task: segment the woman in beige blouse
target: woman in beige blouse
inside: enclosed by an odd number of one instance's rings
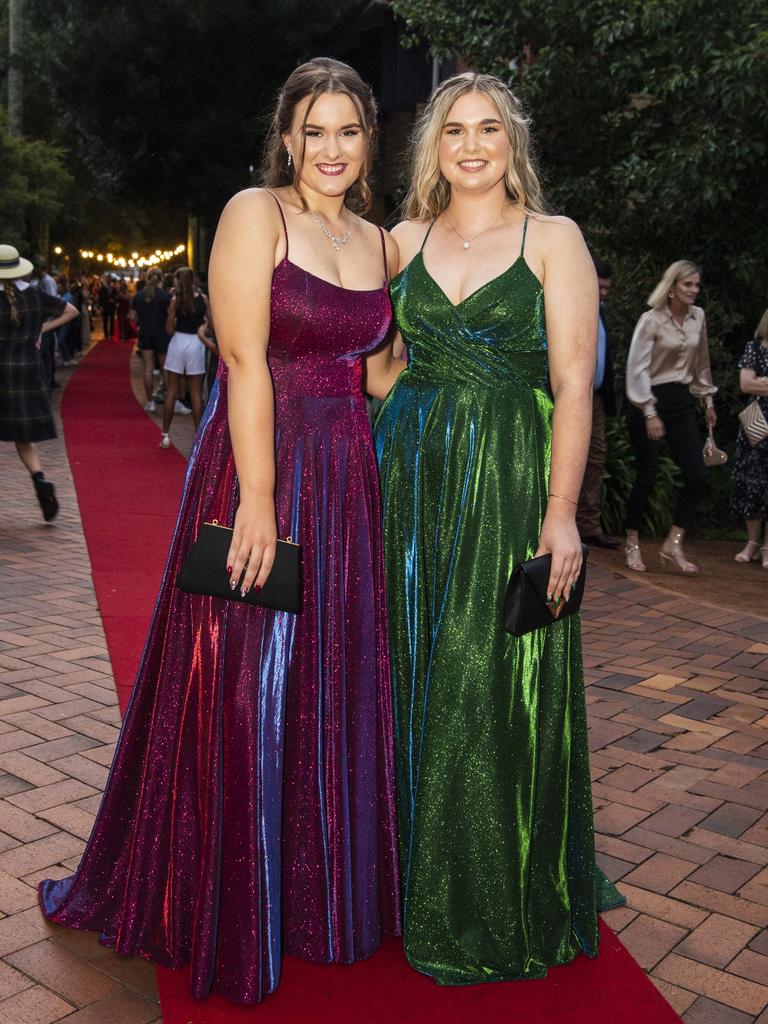
[[[706,484],[701,438],[696,411],[696,399],[705,404],[707,422],[714,426],[716,419],[713,396],[717,391],[711,376],[705,315],[702,309],[694,304],[701,285],[701,271],[692,263],[682,260],[669,266],[648,300],[649,310],[640,317],[633,336],[627,363],[626,390],[629,401],[627,422],[636,462],[636,480],[627,504],[625,553],[628,567],[636,571],[645,571],[639,545],[639,532],[656,476],[659,444],[665,437],[683,477],[683,486],[678,496],[674,523],[660,551],[663,562],[686,574],[697,573],[699,567],[685,557],[682,541],[693,520],[697,505]]]

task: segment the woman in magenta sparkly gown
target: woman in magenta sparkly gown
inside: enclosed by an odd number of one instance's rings
[[[221,218],[211,264],[211,298],[223,363],[195,441],[174,537],[151,627],[100,811],[78,871],[73,877],[42,882],[39,895],[45,916],[68,927],[97,930],[120,953],[142,955],[168,967],[191,965],[191,993],[200,999],[215,990],[241,1003],[257,1003],[278,984],[283,953],[319,962],[349,962],[372,955],[384,935],[400,934],[400,911],[396,851],[391,702],[377,471],[361,385],[364,355],[380,349],[368,362],[369,386],[385,394],[401,368],[383,342],[389,331],[388,267],[396,266],[396,247],[387,236],[352,212],[365,206],[375,110],[370,92],[348,66],[322,58],[295,70],[280,93],[264,179],[275,191],[251,189],[233,198]],[[265,581],[278,536],[302,544],[304,600],[299,616],[180,592],[173,581],[202,523],[213,520],[236,527],[230,559],[235,580],[248,557],[245,586]]]

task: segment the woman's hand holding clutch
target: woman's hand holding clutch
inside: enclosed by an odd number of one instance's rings
[[[257,592],[264,586],[274,563],[277,543],[277,532],[274,499],[270,497],[242,498],[235,517],[233,537],[227,560],[227,570],[231,578],[231,585],[234,590],[244,570],[245,574],[240,586],[243,597],[253,587]]]
[[[575,521],[575,505],[571,503],[571,510],[567,508],[566,500],[550,495],[550,501],[544,521],[535,557],[550,553],[552,562],[547,592],[547,600],[556,603],[567,599],[580,574],[583,556],[580,537]]]

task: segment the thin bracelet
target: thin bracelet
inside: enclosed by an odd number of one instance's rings
[[[553,497],[561,499],[566,501],[577,506],[578,506],[578,502],[563,496],[549,492],[548,497]]]

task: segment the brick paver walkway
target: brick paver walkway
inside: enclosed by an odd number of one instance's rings
[[[0,512],[0,1021],[4,1024],[47,1024],[64,1019],[70,1024],[146,1024],[160,1021],[154,967],[139,959],[119,958],[99,945],[95,934],[70,931],[47,924],[38,911],[35,886],[42,877],[65,877],[77,866],[99,803],[118,732],[119,713],[103,630],[92,586],[89,561],[62,439],[41,446],[46,474],[56,484],[62,510],[53,527],[44,525],[28,478],[11,445],[0,444],[0,479],[4,482]],[[59,380],[66,381],[68,372],[59,370]]]
[[[597,839],[601,864],[627,896],[629,906],[609,912],[606,919],[688,1024],[768,1024],[768,629],[768,619],[705,607],[594,567],[584,619]],[[0,444],[0,471],[4,491],[0,519],[0,1020],[7,1024],[144,1024],[159,1020],[153,968],[142,961],[120,959],[98,946],[95,936],[56,928],[43,921],[37,909],[34,886],[40,877],[65,876],[76,866],[95,813],[117,735],[118,710],[71,479],[61,440],[43,446],[47,472],[59,489],[63,510],[54,528],[42,525],[29,483],[10,446]],[[178,423],[180,440],[190,429]]]

